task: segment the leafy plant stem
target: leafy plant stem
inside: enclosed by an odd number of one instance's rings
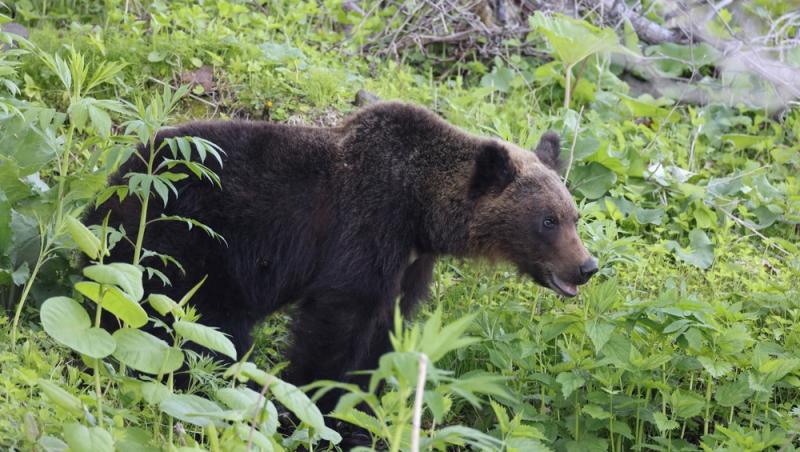
[[[56,212],[56,217],[54,225],[54,234],[58,234],[62,224],[64,211],[63,201],[65,193],[67,173],[69,169],[70,149],[73,139],[75,127],[72,123],[67,132],[64,143],[64,150],[61,156],[59,168],[59,177],[58,192]]]
[[[141,252],[143,244],[144,235],[147,223],[147,213],[150,195],[149,190],[146,190],[142,196],[140,218],[136,241],[134,248],[133,265],[138,265],[140,260]],[[152,176],[153,170],[153,163],[156,155],[155,146],[155,136],[152,136],[149,142],[150,154],[147,164],[147,174]]]

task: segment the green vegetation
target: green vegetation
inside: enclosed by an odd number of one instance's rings
[[[661,55],[654,70],[664,77],[692,73],[712,78],[711,51],[703,45],[643,44],[627,24],[618,31],[557,15],[531,14],[524,40],[507,39],[496,57],[469,51],[454,61],[446,43],[433,47],[399,46],[396,59],[367,45],[408,24],[395,3],[361,2],[368,13],[343,9],[338,1],[233,1],[18,0],[13,6],[0,3],[0,23],[13,20],[28,29],[29,40],[0,32],[0,299],[8,315],[0,317],[0,446],[18,450],[285,450],[334,448],[339,436],[310,400],[316,388],[331,389],[332,383],[317,383],[305,393],[279,379],[286,334],[283,314],[274,316],[258,331],[254,353],[229,369],[183,346],[189,342],[234,357],[227,337],[203,324],[191,307],[191,291],[181,301],[142,292],[142,278],[160,278],[144,259],[157,255],[137,238],[101,225],[81,225],[81,214],[92,202],[119,195],[159,203],[182,177],[216,178],[202,163],[218,155],[214,143],[179,138],[156,150],[171,155],[174,165],[131,175],[126,186],[106,187],[107,176],[141,144],[154,148],[153,131],[187,119],[242,117],[328,125],[355,108],[350,102],[360,89],[429,106],[462,128],[532,147],[544,131],[554,128],[565,139],[568,181],[582,212],[581,233],[602,269],[577,299],[563,299],[504,268],[445,259],[438,265],[431,301],[415,321],[393,332],[394,352],[384,355],[367,391],[352,386],[333,415],[370,431],[378,448],[410,450],[420,357],[427,363],[420,443],[421,449],[532,450],[796,450],[800,445],[800,176],[800,110],[791,107],[778,112],[745,104],[684,105],[632,93],[614,56]],[[172,345],[136,329],[146,323],[145,302],[169,318]],[[134,262],[103,262],[106,250],[121,239],[138,244]],[[753,2],[754,15],[777,18],[791,2]],[[98,322],[104,308],[130,327],[108,334]],[[188,363],[191,387],[185,394],[173,389],[174,373]],[[710,22],[718,34],[735,25],[724,7]],[[278,429],[278,405],[294,413],[298,425]],[[238,384],[253,380],[262,393]],[[797,25],[782,30],[787,36],[797,34]],[[171,218],[198,227],[190,218]]]

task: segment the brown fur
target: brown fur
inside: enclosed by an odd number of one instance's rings
[[[179,223],[155,222],[147,230],[144,247],[177,257],[188,270],[185,276],[171,267],[163,269],[174,285],[168,289],[151,280],[146,289],[178,298],[207,274],[209,278],[192,300],[207,323],[231,334],[240,354],[249,349],[251,327],[270,313],[288,304],[295,304],[294,339],[287,379],[299,385],[319,379],[346,379],[349,371],[374,367],[380,355],[388,349],[394,302],[400,297],[403,312],[408,314],[427,293],[436,257],[443,255],[466,257],[492,256],[512,262],[543,285],[553,288],[553,274],[575,286],[588,280],[587,272],[578,270],[590,257],[577,237],[575,204],[555,171],[559,151],[557,135],[546,135],[536,154],[510,144],[465,133],[423,108],[396,102],[379,102],[353,114],[336,128],[317,128],[255,122],[197,122],[160,133],[158,140],[171,136],[199,136],[218,144],[226,153],[223,167],[208,163],[221,177],[221,191],[202,180],[188,179],[177,184],[181,195],[165,205],[151,202],[150,218],[163,214],[187,216],[207,224],[226,238],[227,246]],[[138,203],[130,198],[121,204],[113,199],[90,215],[90,222],[99,223],[110,208],[112,226],[123,225],[130,236],[137,234]],[[144,170],[139,159],[130,159],[111,180],[115,184],[125,184],[125,173]],[[115,248],[112,259],[130,261],[131,247],[123,241]],[[542,230],[544,217],[558,219],[560,228]],[[335,398],[327,397],[321,402],[323,409],[332,408]],[[143,263],[159,267],[155,258]]]

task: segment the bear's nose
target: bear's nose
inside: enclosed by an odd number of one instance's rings
[[[598,270],[598,262],[596,258],[590,257],[580,265],[580,272],[582,277],[584,281],[588,281]]]

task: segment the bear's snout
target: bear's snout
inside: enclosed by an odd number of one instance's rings
[[[590,256],[590,257],[579,266],[580,284],[585,284],[594,274],[598,272],[598,262],[596,258]]]

